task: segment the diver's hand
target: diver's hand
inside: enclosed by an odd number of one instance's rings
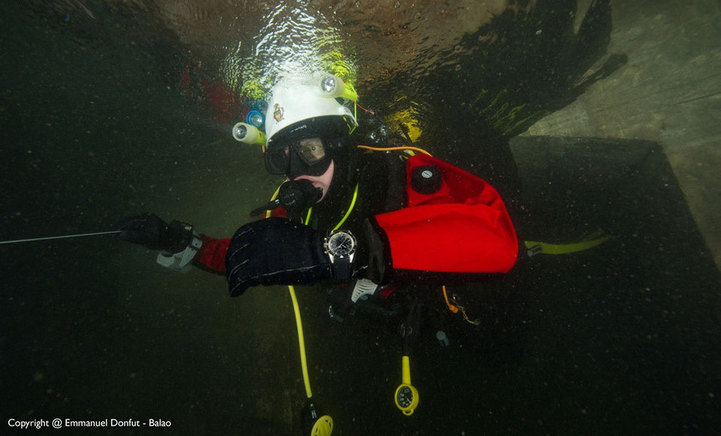
[[[122,230],[117,234],[117,238],[130,242],[139,244],[151,249],[163,250],[170,253],[176,253],[185,249],[192,240],[193,235],[191,226],[176,220],[168,224],[154,214],[147,213],[139,215],[124,217],[113,226],[113,230]]]
[[[310,227],[281,218],[274,217],[247,224],[238,229],[232,239],[226,257],[227,278],[229,283],[230,296],[239,296],[249,287],[260,285],[285,285],[310,283],[319,280],[331,278],[332,274],[329,260],[322,247],[322,236]]]

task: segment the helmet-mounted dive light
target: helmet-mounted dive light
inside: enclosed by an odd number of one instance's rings
[[[343,80],[334,75],[325,75],[320,78],[319,84],[321,92],[323,96],[331,98],[339,98],[337,97],[345,98],[352,101],[357,101],[358,97],[357,93],[352,86],[347,86]]]
[[[264,122],[264,115],[258,110],[253,109],[248,111],[245,117],[245,123],[254,126],[259,129],[263,128]]]
[[[265,134],[256,127],[252,125],[240,122],[234,125],[232,129],[232,134],[234,139],[240,142],[248,144],[265,144],[266,140]]]

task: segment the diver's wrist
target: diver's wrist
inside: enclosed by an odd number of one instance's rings
[[[174,253],[170,253],[165,251],[161,251],[156,258],[157,263],[165,267],[178,271],[182,270],[191,263],[201,248],[203,244],[201,236],[195,233],[191,233],[191,237],[190,241],[185,248]]]
[[[352,275],[357,246],[357,241],[354,235],[350,231],[344,230],[333,230],[323,239],[323,249],[330,262],[333,277],[338,280],[346,280],[350,279]]]

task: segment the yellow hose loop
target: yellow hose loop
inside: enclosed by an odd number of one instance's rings
[[[357,200],[359,186],[360,185],[356,184],[353,196],[350,204],[346,212],[340,221],[333,227],[331,231],[334,231],[341,227],[341,226],[347,219],[350,215],[353,210]],[[304,223],[305,225],[309,225],[312,213],[312,206],[308,211]]]
[[[348,208],[348,209],[341,220],[340,220],[332,230],[333,231],[334,231],[341,227],[342,225],[347,219],[353,210],[357,199],[359,186],[360,185],[356,184],[354,192],[351,203]]]

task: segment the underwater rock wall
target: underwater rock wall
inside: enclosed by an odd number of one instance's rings
[[[721,5],[715,0],[705,0],[686,5],[671,1],[613,2],[613,29],[611,33],[609,51],[624,52],[628,58],[628,64],[613,75],[592,85],[570,105],[540,120],[528,130],[530,135],[595,137],[652,140],[661,144],[682,189],[694,217],[718,266],[721,266],[721,230],[718,225],[721,209],[721,180],[718,176],[718,169],[721,165],[721,138],[718,127],[721,123],[721,82],[719,78],[721,71]]]

